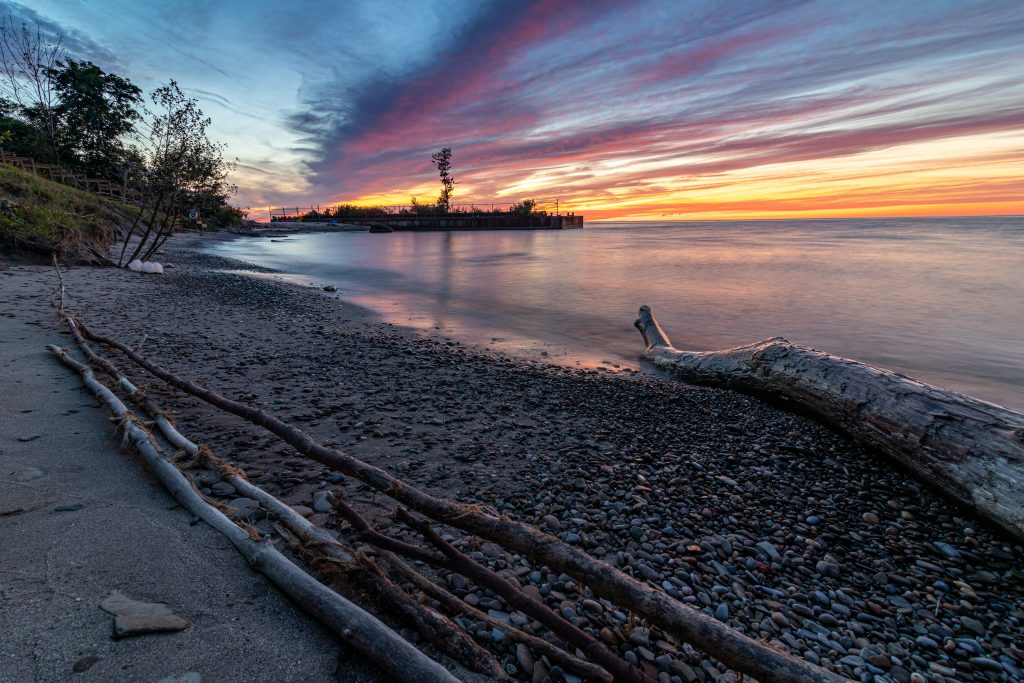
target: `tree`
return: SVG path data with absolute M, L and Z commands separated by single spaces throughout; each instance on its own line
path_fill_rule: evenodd
M 60 37 L 48 41 L 44 36 L 41 27 L 37 24 L 34 31 L 24 24 L 16 26 L 12 18 L 8 16 L 0 20 L 0 97 L 13 103 L 28 123 L 36 127 L 45 138 L 54 162 L 60 164 L 59 141 L 59 114 L 57 110 L 58 95 L 50 73 L 66 58 Z
M 452 151 L 450 147 L 446 147 L 431 156 L 432 162 L 437 168 L 439 173 L 442 189 L 438 199 L 438 207 L 444 212 L 450 211 L 450 203 L 456 181 L 450 174 L 451 166 Z
M 55 106 L 60 128 L 59 139 L 62 157 L 73 162 L 77 169 L 92 178 L 121 179 L 124 166 L 130 155 L 124 143 L 124 138 L 135 131 L 135 124 L 142 118 L 137 108 L 142 101 L 142 91 L 127 79 L 104 71 L 92 62 L 68 59 L 46 71 L 60 100 Z
M 148 120 L 142 142 L 143 169 L 134 179 L 138 190 L 145 200 L 125 238 L 118 259 L 118 266 L 137 259 L 147 260 L 165 243 L 179 223 L 183 210 L 202 210 L 222 206 L 234 189 L 226 179 L 234 166 L 223 159 L 224 144 L 209 141 L 206 132 L 211 120 L 205 117 L 196 100 L 185 95 L 174 80 L 151 93 L 151 100 L 159 110 Z M 147 219 L 131 255 L 125 260 L 125 252 L 148 214 Z

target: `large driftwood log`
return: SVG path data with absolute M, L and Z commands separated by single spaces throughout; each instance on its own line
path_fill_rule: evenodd
M 264 428 L 279 437 L 300 453 L 355 478 L 395 500 L 435 520 L 500 544 L 554 570 L 566 573 L 587 585 L 596 593 L 647 618 L 654 625 L 706 652 L 732 668 L 762 680 L 783 683 L 813 682 L 828 683 L 843 681 L 843 677 L 759 642 L 672 598 L 660 590 L 640 581 L 570 545 L 531 526 L 504 516 L 494 516 L 474 507 L 431 495 L 376 467 L 342 451 L 322 445 L 306 433 L 271 414 L 247 404 L 229 399 L 214 391 L 181 377 L 150 361 L 122 342 L 91 331 L 78 318 L 77 323 L 84 337 L 120 351 L 133 362 L 170 385 Z
M 940 389 L 896 373 L 773 338 L 750 345 L 722 351 L 690 352 L 675 349 L 647 306 L 642 306 L 636 324 L 647 346 L 644 356 L 656 366 L 692 383 L 725 387 L 789 402 L 848 433 L 854 439 L 885 454 L 929 484 L 1017 536 L 1024 539 L 1024 415 L 954 392 Z
M 273 547 L 268 541 L 256 540 L 217 509 L 205 501 L 181 472 L 158 451 L 148 432 L 115 394 L 97 380 L 89 367 L 71 358 L 63 349 L 51 345 L 47 348 L 60 362 L 79 373 L 85 385 L 104 403 L 118 420 L 127 443 L 134 447 L 149 469 L 182 507 L 204 521 L 227 538 L 252 567 L 264 575 L 294 601 L 347 643 L 366 654 L 382 669 L 397 680 L 413 683 L 432 681 L 439 683 L 455 683 L 459 680 L 440 665 L 429 658 L 371 615 L 328 588 L 303 571 Z

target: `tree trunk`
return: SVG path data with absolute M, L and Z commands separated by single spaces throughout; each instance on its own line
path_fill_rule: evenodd
M 647 306 L 642 306 L 636 324 L 648 348 L 643 356 L 655 365 L 688 382 L 729 388 L 787 401 L 849 434 L 855 440 L 879 451 L 937 489 L 1020 538 L 1024 538 L 1024 415 L 951 391 L 943 390 L 883 369 L 797 345 L 777 337 L 746 346 L 715 352 L 690 352 L 674 349 Z

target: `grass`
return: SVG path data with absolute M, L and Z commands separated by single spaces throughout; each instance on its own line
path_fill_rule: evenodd
M 105 255 L 109 245 L 122 226 L 129 222 L 133 208 L 112 199 L 100 196 L 45 179 L 30 171 L 0 163 L 0 199 L 6 199 L 16 205 L 10 212 L 0 211 L 0 241 L 8 250 L 46 254 L 56 254 L 67 260 L 92 260 L 87 256 L 94 251 Z

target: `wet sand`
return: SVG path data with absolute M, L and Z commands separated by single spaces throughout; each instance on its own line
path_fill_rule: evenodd
M 335 294 L 276 281 L 264 268 L 260 278 L 236 272 L 247 266 L 196 251 L 203 238 L 182 237 L 162 259 L 176 263 L 164 276 L 145 276 L 123 271 L 76 269 L 67 275 L 71 308 L 98 330 L 135 344 L 145 333 L 144 353 L 173 371 L 285 417 L 313 435 L 431 491 L 484 505 L 538 525 L 741 630 L 857 680 L 1019 680 L 1024 660 L 1024 548 L 824 426 L 733 392 L 695 387 L 647 374 L 579 370 L 522 360 L 387 324 Z M 387 527 L 388 501 L 357 483 L 300 456 L 260 429 L 147 379 L 144 384 L 173 414 L 181 430 L 247 471 L 254 482 L 291 503 L 312 508 L 314 493 L 333 489 Z M 626 629 L 627 616 L 576 583 L 490 545 L 469 542 L 475 556 L 529 584 L 553 606 L 664 680 L 730 680 L 724 667 L 653 629 Z M 515 645 L 492 627 L 463 620 L 464 625 L 526 679 L 545 673 L 541 665 L 517 660 Z M 460 577 L 445 577 L 458 596 L 530 630 L 536 625 Z M 330 515 L 311 511 L 313 521 L 332 526 Z M 219 485 L 217 494 L 229 501 L 233 494 Z M 215 477 L 207 472 L 200 483 L 210 487 Z

